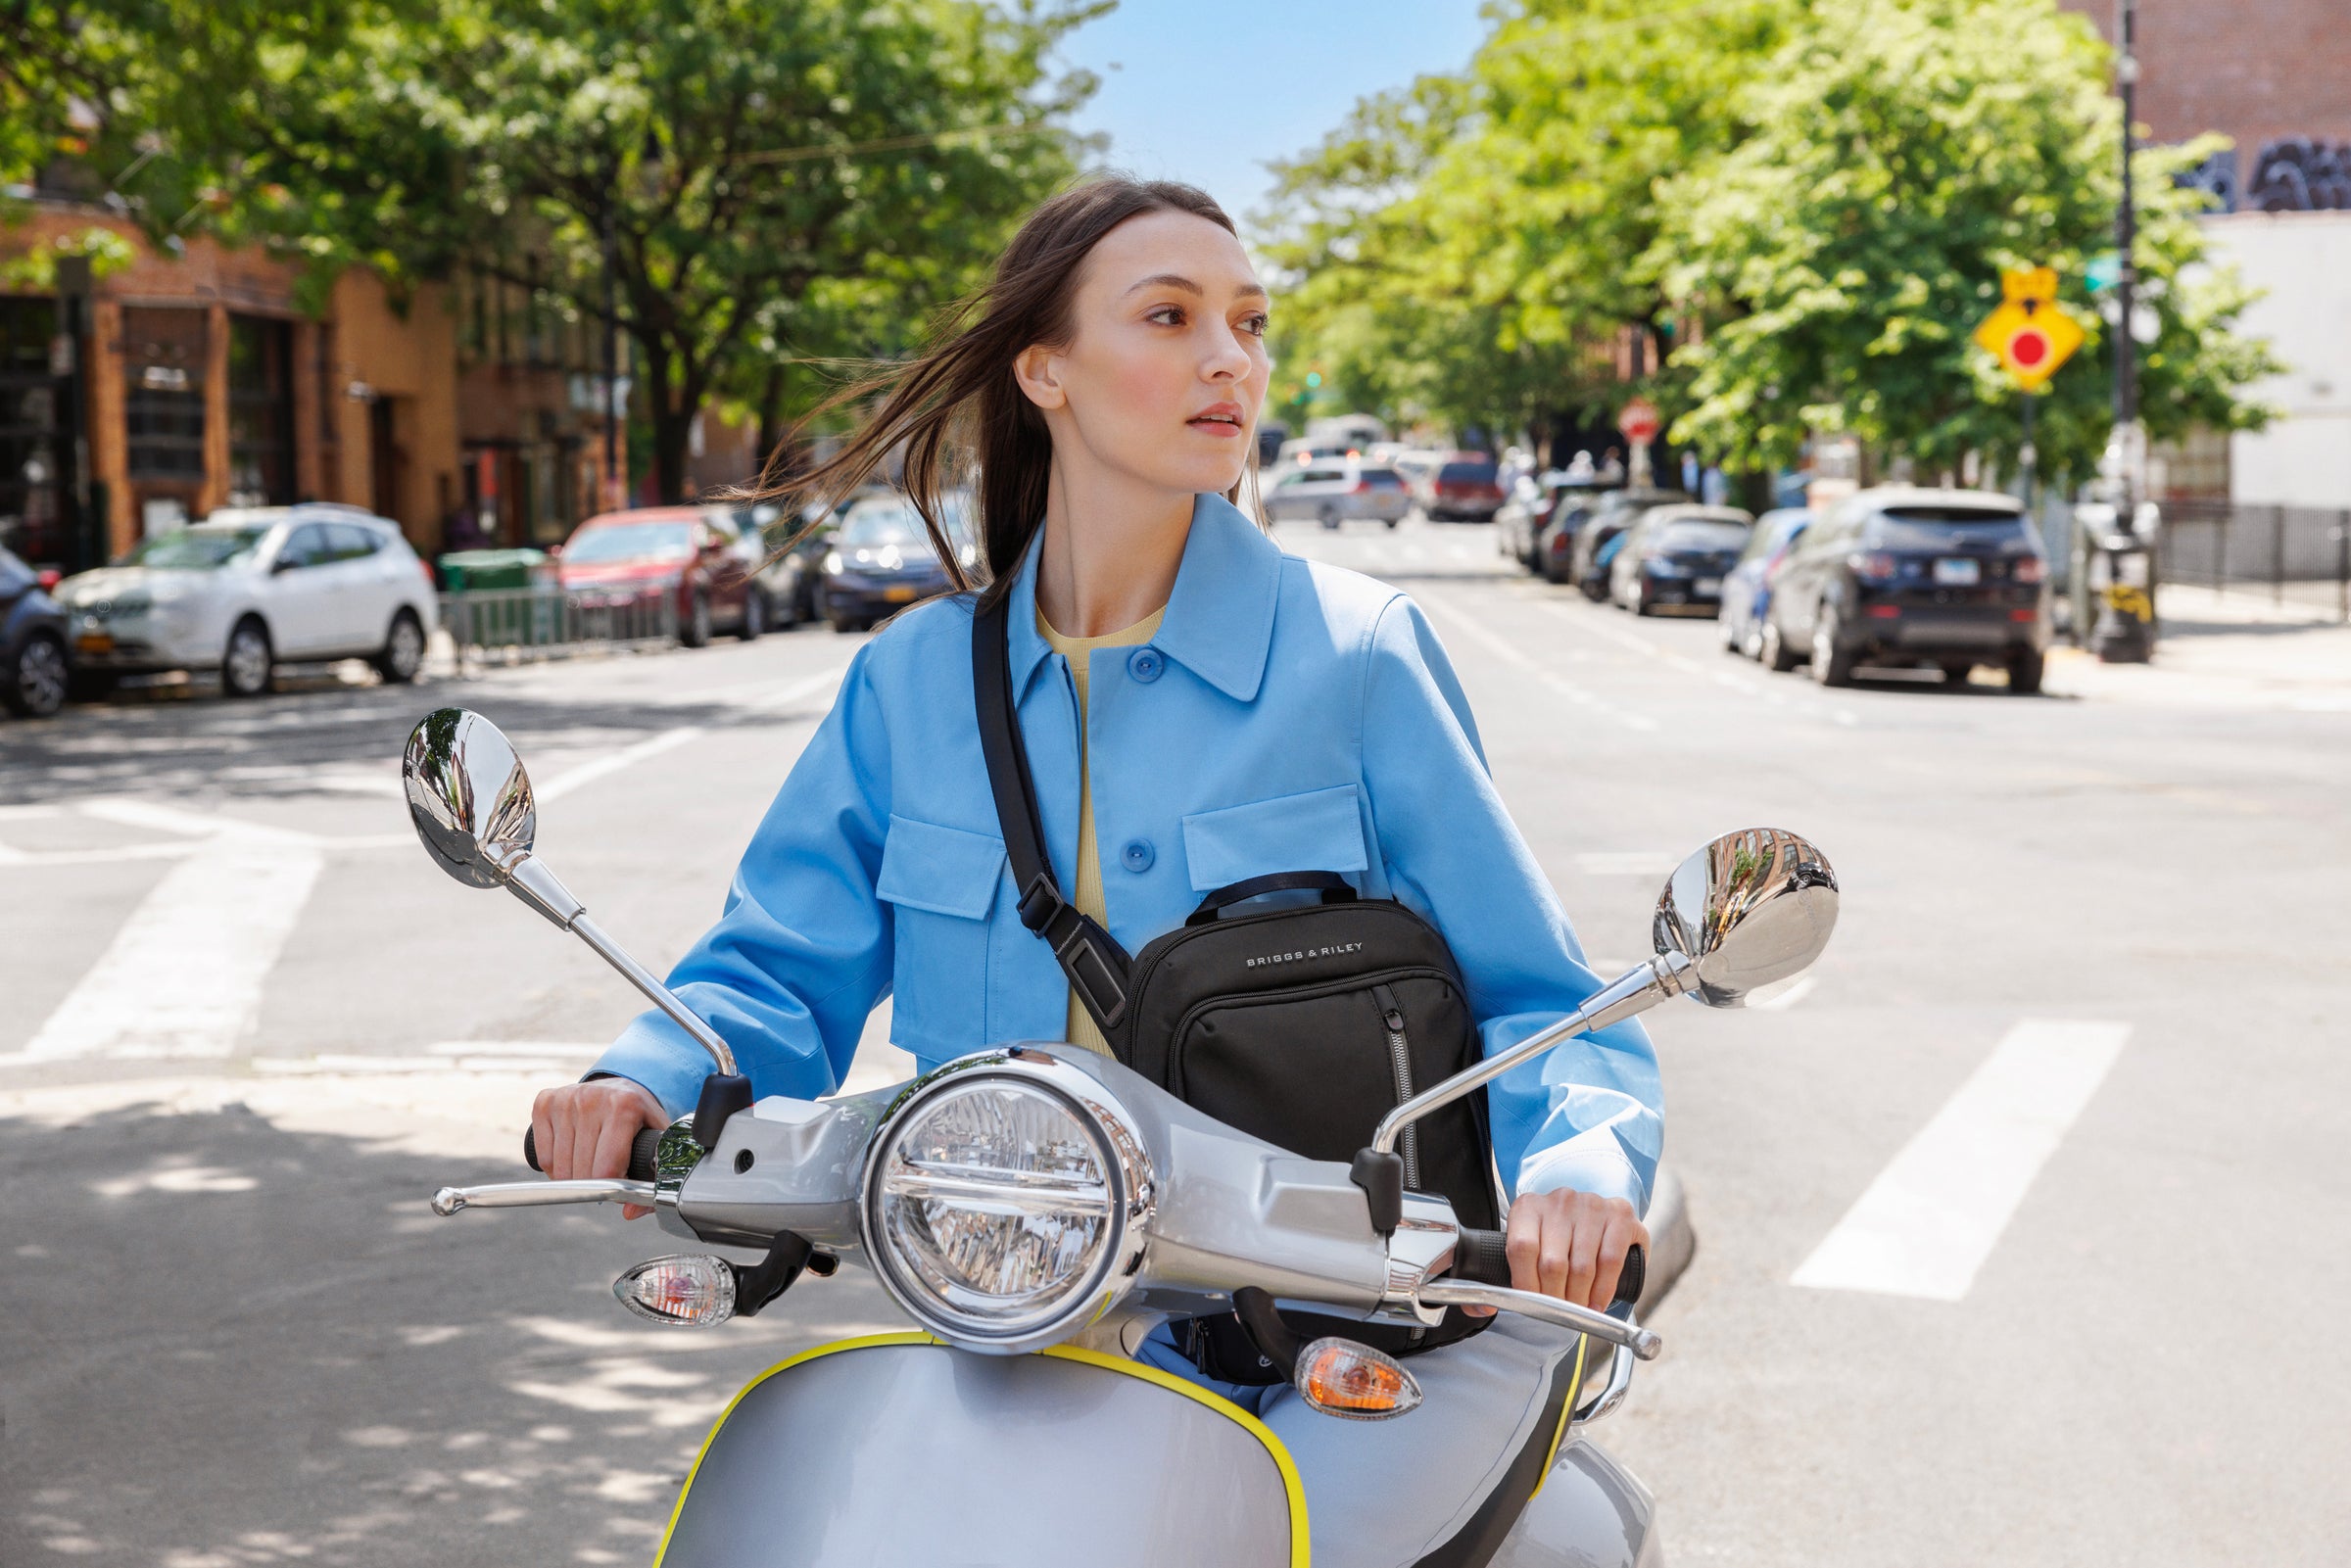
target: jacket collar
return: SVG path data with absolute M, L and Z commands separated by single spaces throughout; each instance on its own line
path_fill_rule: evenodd
M 1151 644 L 1236 701 L 1255 699 L 1269 655 L 1279 588 L 1282 552 L 1268 535 L 1220 495 L 1197 496 L 1184 552 L 1163 621 Z M 1025 694 L 1032 677 L 1050 649 L 1035 626 L 1035 592 L 1043 530 L 1040 526 L 1031 544 L 1007 602 L 1008 643 L 1015 699 Z

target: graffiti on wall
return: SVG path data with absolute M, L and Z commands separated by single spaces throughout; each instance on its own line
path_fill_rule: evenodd
M 2237 159 L 2233 148 L 2213 152 L 2203 163 L 2179 172 L 2174 179 L 2175 185 L 2203 192 L 2210 199 L 2209 212 L 2231 213 L 2237 211 L 2239 203 Z
M 2273 140 L 2262 147 L 2253 162 L 2253 176 L 2245 192 L 2245 205 L 2262 212 L 2351 211 L 2351 143 L 2307 137 Z

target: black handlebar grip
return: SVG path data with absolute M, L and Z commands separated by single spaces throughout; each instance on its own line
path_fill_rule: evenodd
M 1467 1282 L 1507 1287 L 1511 1285 L 1511 1268 L 1506 1253 L 1506 1232 L 1463 1227 L 1458 1234 L 1452 1277 Z M 1628 1307 L 1638 1301 L 1645 1283 L 1646 1261 L 1644 1249 L 1637 1245 L 1628 1250 L 1621 1271 L 1611 1310 Z
M 657 1152 L 661 1129 L 647 1127 L 640 1130 L 633 1140 L 626 1177 L 631 1180 L 650 1182 L 655 1179 Z M 536 1172 L 544 1169 L 536 1154 L 535 1129 L 526 1129 L 522 1156 L 527 1166 Z
M 1464 1227 L 1459 1232 L 1452 1273 L 1456 1278 L 1468 1282 L 1508 1287 L 1511 1283 L 1511 1269 L 1506 1251 L 1506 1236 L 1503 1230 L 1486 1230 Z

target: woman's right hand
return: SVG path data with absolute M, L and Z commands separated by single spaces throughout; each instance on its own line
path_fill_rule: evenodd
M 532 1132 L 541 1166 L 551 1179 L 611 1179 L 626 1176 L 633 1140 L 642 1128 L 664 1128 L 671 1119 L 649 1090 L 626 1078 L 606 1077 L 540 1091 L 532 1109 Z M 639 1218 L 652 1212 L 648 1207 L 624 1205 L 624 1218 Z

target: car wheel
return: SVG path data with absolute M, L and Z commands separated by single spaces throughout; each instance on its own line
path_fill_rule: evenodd
M 1972 673 L 1973 665 L 1969 662 L 1946 662 L 1939 666 L 1946 684 L 1955 687 L 1962 687 L 1968 684 Z
M 766 627 L 767 613 L 764 595 L 755 588 L 746 593 L 742 622 L 738 635 L 742 641 L 753 641 L 762 635 Z
M 698 648 L 708 645 L 711 636 L 711 612 L 707 595 L 697 592 L 693 596 L 686 619 L 680 630 L 680 641 L 686 647 Z
M 421 671 L 426 651 L 426 640 L 414 611 L 404 608 L 395 617 L 384 647 L 372 662 L 383 679 L 390 684 L 408 684 L 416 680 Z
M 1835 610 L 1824 602 L 1816 613 L 1811 649 L 1811 670 L 1814 681 L 1825 687 L 1842 688 L 1851 685 L 1854 655 L 1838 647 L 1837 638 L 1839 620 Z
M 237 622 L 229 634 L 221 665 L 223 690 L 230 696 L 243 698 L 257 696 L 268 690 L 273 664 L 273 651 L 265 626 L 258 617 L 249 615 Z
M 2041 691 L 2045 661 L 2044 654 L 2039 651 L 2026 651 L 2012 655 L 2007 664 L 2008 684 L 2011 694 L 2022 695 L 2038 694 Z
M 1758 657 L 1771 671 L 1785 673 L 1793 671 L 1800 660 L 1789 646 L 1777 622 L 1766 619 L 1759 635 Z
M 1718 609 L 1718 633 L 1721 649 L 1727 654 L 1739 654 L 1743 652 L 1744 639 L 1740 636 L 1736 625 L 1727 614 L 1726 609 Z
M 851 634 L 863 632 L 867 629 L 867 623 L 857 617 L 842 615 L 834 615 L 829 619 L 835 633 Z
M 1761 661 L 1762 655 L 1762 631 L 1760 621 L 1750 619 L 1739 641 L 1738 649 L 1744 656 L 1751 660 Z
M 1590 601 L 1597 603 L 1606 602 L 1608 596 L 1605 581 L 1597 581 L 1587 578 L 1578 584 L 1579 589 Z
M 1334 531 L 1338 530 L 1341 525 L 1340 517 L 1333 508 L 1324 505 L 1317 514 L 1322 529 Z
M 1401 518 L 1388 518 L 1384 520 L 1385 527 L 1390 530 L 1394 530 L 1398 528 Z
M 1645 587 L 1636 583 L 1629 591 L 1627 606 L 1637 617 L 1647 617 L 1651 615 L 1655 607 Z
M 19 716 L 43 718 L 55 715 L 66 702 L 69 685 L 69 669 L 61 641 L 43 631 L 29 634 L 18 650 L 0 694 L 7 707 Z

